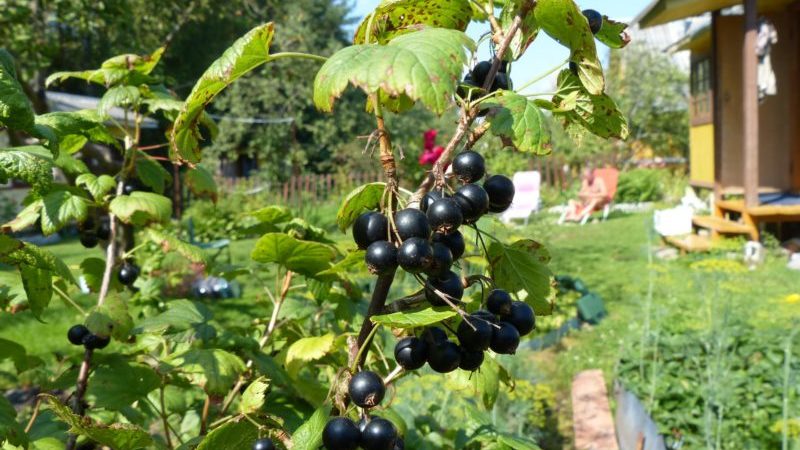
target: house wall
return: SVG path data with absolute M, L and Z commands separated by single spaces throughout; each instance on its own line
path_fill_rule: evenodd
M 800 13 L 795 11 L 767 15 L 777 29 L 779 42 L 772 48 L 772 61 L 777 80 L 778 95 L 767 97 L 759 107 L 759 186 L 787 190 L 793 187 L 793 164 L 797 165 L 798 144 L 800 140 L 796 125 L 800 116 L 797 100 L 798 70 L 798 50 L 800 43 L 798 37 Z M 721 16 L 719 20 L 719 31 L 715 39 L 719 49 L 719 84 L 721 92 L 721 141 L 722 157 L 720 163 L 719 181 L 726 187 L 743 185 L 743 160 L 742 131 L 743 127 L 742 94 L 742 66 L 743 16 Z
M 693 185 L 703 187 L 713 187 L 714 179 L 714 128 L 713 124 L 706 124 L 690 127 L 690 180 Z

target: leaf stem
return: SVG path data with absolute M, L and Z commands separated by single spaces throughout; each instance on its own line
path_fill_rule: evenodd
M 207 429 L 208 419 L 211 401 L 210 395 L 207 394 L 205 400 L 202 411 L 200 429 L 200 435 L 203 436 L 207 434 Z
M 311 54 L 299 52 L 281 52 L 275 54 L 269 55 L 268 60 L 272 61 L 273 60 L 288 58 L 294 58 L 307 59 L 316 61 L 321 62 L 326 62 L 328 58 L 322 56 Z
M 542 80 L 555 72 L 559 70 L 566 64 L 570 61 L 568 57 L 567 59 L 550 69 L 546 72 L 542 74 L 527 82 L 520 87 L 515 90 L 518 93 L 522 91 L 526 88 Z
M 383 312 L 390 289 L 393 282 L 396 270 L 378 277 L 369 306 L 356 342 L 358 350 L 355 360 L 351 363 L 351 367 L 361 367 L 366 359 L 368 352 L 365 348 L 369 347 L 371 339 L 374 335 L 375 324 L 371 321 L 371 317 L 382 313 Z
M 38 416 L 42 402 L 42 398 L 37 398 L 32 414 L 24 430 L 26 434 L 30 432 Z
M 351 373 L 355 373 L 359 368 L 359 366 L 363 365 L 362 359 L 366 360 L 365 349 L 369 348 L 372 340 L 380 327 L 378 326 L 373 326 L 372 330 L 369 333 L 365 341 L 365 344 L 360 346 L 356 357 L 351 365 L 350 369 Z
M 87 312 L 76 303 L 69 295 L 64 292 L 57 286 L 53 283 L 53 288 L 54 292 L 71 305 L 79 311 L 83 316 L 87 316 Z
M 173 444 L 171 440 L 170 432 L 170 428 L 166 411 L 165 394 L 165 386 L 162 384 L 160 387 L 160 410 L 159 412 L 163 423 L 167 446 L 170 450 L 174 448 Z

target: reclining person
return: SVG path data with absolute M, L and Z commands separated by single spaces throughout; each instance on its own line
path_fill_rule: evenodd
M 570 221 L 579 222 L 588 214 L 600 210 L 611 201 L 606 184 L 602 178 L 595 176 L 595 171 L 590 168 L 585 168 L 583 174 L 581 188 L 578 194 L 578 200 L 570 200 L 568 204 L 568 210 L 563 220 Z

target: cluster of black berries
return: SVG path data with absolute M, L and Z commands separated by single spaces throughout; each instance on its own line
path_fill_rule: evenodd
M 457 90 L 457 96 L 466 100 L 473 100 L 487 93 L 483 89 L 484 84 L 492 66 L 492 60 L 478 62 L 466 75 Z M 508 90 L 513 88 L 511 80 L 507 72 L 507 61 L 502 61 L 493 81 L 489 91 L 492 92 L 499 90 Z
M 365 450 L 401 450 L 405 448 L 404 441 L 391 421 L 376 417 L 372 418 L 364 417 L 357 424 L 347 417 L 337 417 L 330 420 L 326 425 L 323 431 L 323 444 L 327 450 L 354 450 L 360 447 Z M 370 371 L 361 371 L 353 376 L 349 382 L 348 389 L 349 396 L 353 403 L 366 410 L 378 406 L 386 394 L 386 388 L 380 376 Z
M 108 216 L 102 214 L 97 221 L 93 216 L 89 216 L 79 227 L 79 235 L 80 243 L 86 248 L 94 248 L 99 242 L 101 240 L 107 241 L 110 236 L 110 222 Z
M 421 337 L 405 337 L 397 343 L 394 352 L 396 362 L 406 370 L 415 370 L 420 368 L 427 362 L 431 369 L 440 373 L 449 373 L 459 368 L 468 371 L 475 371 L 483 364 L 485 351 L 490 349 L 497 354 L 515 354 L 520 341 L 520 337 L 528 334 L 535 328 L 535 318 L 533 310 L 524 302 L 514 301 L 506 291 L 494 289 L 487 298 L 487 310 L 479 310 L 463 319 L 455 333 L 459 344 L 450 341 L 445 330 L 437 327 L 426 328 Z
M 86 326 L 79 324 L 71 327 L 68 331 L 68 340 L 74 345 L 83 345 L 86 349 L 90 349 L 92 350 L 105 348 L 110 342 L 110 338 L 100 336 L 93 334 Z
M 122 284 L 126 286 L 131 286 L 136 280 L 140 274 L 140 270 L 139 266 L 132 262 L 128 261 L 124 261 L 117 275 L 118 281 Z
M 484 177 L 486 171 L 483 156 L 473 151 L 466 151 L 456 156 L 453 162 L 453 170 L 458 180 L 464 184 L 456 189 L 452 196 L 439 191 L 430 191 L 421 201 L 420 209 L 409 208 L 398 211 L 394 217 L 394 229 L 390 231 L 390 225 L 386 216 L 377 212 L 366 212 L 356 220 L 353 229 L 353 237 L 359 248 L 366 249 L 365 261 L 370 272 L 375 275 L 383 275 L 391 273 L 399 266 L 408 273 L 428 276 L 425 287 L 426 298 L 432 305 L 439 306 L 460 301 L 463 295 L 464 288 L 460 277 L 450 268 L 465 252 L 464 237 L 457 229 L 463 224 L 472 224 L 485 214 L 505 211 L 513 200 L 515 191 L 511 180 L 501 175 L 490 176 L 482 185 L 476 183 Z

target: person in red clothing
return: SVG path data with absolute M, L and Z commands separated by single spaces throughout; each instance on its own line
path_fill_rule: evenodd
M 437 130 L 431 129 L 424 133 L 424 150 L 419 159 L 419 164 L 424 166 L 427 165 L 433 165 L 440 157 L 444 150 L 442 146 L 435 145 L 437 133 Z

